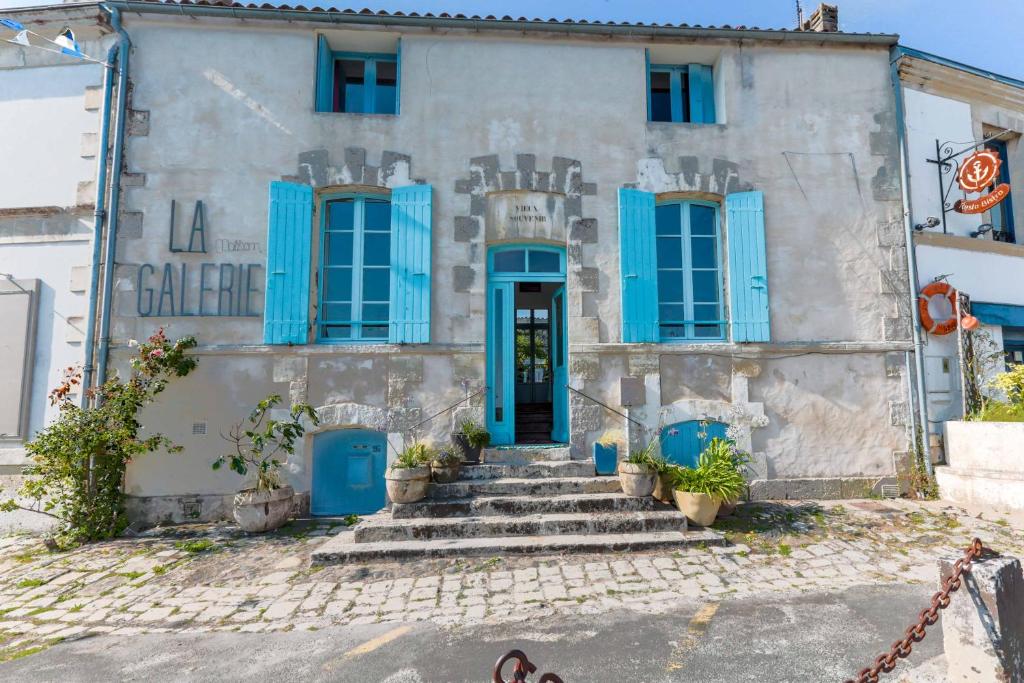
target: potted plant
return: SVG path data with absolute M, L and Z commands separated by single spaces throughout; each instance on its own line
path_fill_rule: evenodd
M 746 452 L 738 450 L 733 440 L 714 437 L 704 451 L 712 459 L 727 462 L 742 476 L 743 470 L 750 461 L 750 457 Z M 742 487 L 735 497 L 723 499 L 718 514 L 719 518 L 733 514 L 739 502 L 743 490 Z
M 596 474 L 604 476 L 615 474 L 617 466 L 618 456 L 618 444 L 621 440 L 621 433 L 616 430 L 608 430 L 593 445 L 593 456 Z
M 453 440 L 463 453 L 464 462 L 471 464 L 479 464 L 481 450 L 490 444 L 490 433 L 473 420 L 467 419 L 460 423 L 458 431 L 452 435 Z
M 723 500 L 733 500 L 738 498 L 746 483 L 741 473 L 726 459 L 713 457 L 705 451 L 700 457 L 697 468 L 677 467 L 671 469 L 672 480 L 675 500 L 678 508 L 690 521 L 699 526 L 707 526 L 714 522 Z
M 652 494 L 654 498 L 660 501 L 669 503 L 673 502 L 672 470 L 678 466 L 668 462 L 662 454 L 651 454 L 649 461 L 656 474 L 655 486 Z
M 314 426 L 320 424 L 315 410 L 306 403 L 293 404 L 286 420 L 268 419 L 268 415 L 282 400 L 279 395 L 271 395 L 261 401 L 248 417 L 249 427 L 243 430 L 242 421 L 235 425 L 226 438 L 234 444 L 235 452 L 220 457 L 212 463 L 212 469 L 218 470 L 226 463 L 231 470 L 244 477 L 255 475 L 254 485 L 238 492 L 233 499 L 233 516 L 243 530 L 249 532 L 263 532 L 278 528 L 290 519 L 295 489 L 283 483 L 280 474 L 281 461 L 278 456 L 293 454 L 295 443 L 304 433 L 303 417 L 308 417 Z
M 437 454 L 431 461 L 430 466 L 433 481 L 437 483 L 448 483 L 456 481 L 459 476 L 462 454 L 459 449 L 453 446 L 447 446 L 439 450 Z
M 645 497 L 651 495 L 654 489 L 656 477 L 656 472 L 651 463 L 651 459 L 657 444 L 653 439 L 643 448 L 630 453 L 626 459 L 619 463 L 618 471 L 623 492 L 628 496 L 635 497 Z
M 425 498 L 429 487 L 431 471 L 430 464 L 437 454 L 434 448 L 422 443 L 417 443 L 404 449 L 388 468 L 385 473 L 386 490 L 389 498 L 393 503 L 414 503 Z

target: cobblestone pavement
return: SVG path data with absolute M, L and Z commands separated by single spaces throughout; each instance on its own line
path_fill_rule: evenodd
M 1024 532 L 1001 519 L 980 519 L 941 503 L 900 501 L 750 503 L 715 526 L 732 540 L 732 546 L 645 553 L 496 558 L 373 564 L 368 566 L 309 567 L 309 554 L 330 535 L 346 529 L 340 522 L 297 522 L 274 534 L 249 537 L 230 525 L 196 525 L 153 530 L 142 535 L 50 554 L 36 536 L 0 536 L 0 662 L 31 654 L 62 640 L 103 633 L 123 634 L 225 631 L 257 632 L 323 628 L 328 625 L 430 620 L 443 625 L 529 620 L 551 613 L 594 614 L 625 608 L 663 613 L 682 600 L 722 601 L 764 593 L 841 590 L 857 585 L 936 582 L 938 557 L 958 554 L 975 534 L 998 552 L 1024 557 Z

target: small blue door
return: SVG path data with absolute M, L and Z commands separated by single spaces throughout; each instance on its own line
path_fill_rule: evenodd
M 491 282 L 488 287 L 487 320 L 487 428 L 491 435 L 491 442 L 496 445 L 509 445 L 515 442 L 514 358 L 514 282 Z
M 386 435 L 380 432 L 352 429 L 344 429 L 315 434 L 313 442 L 313 467 L 311 501 L 311 514 L 319 516 L 337 516 L 351 514 L 370 514 L 378 511 L 386 505 L 384 473 L 386 466 Z
M 671 463 L 687 467 L 696 467 L 700 455 L 714 437 L 726 439 L 727 424 L 715 421 L 701 423 L 695 420 L 668 425 L 662 429 L 660 437 L 662 454 L 665 459 Z
M 564 287 L 559 287 L 552 296 L 551 309 L 552 330 L 551 334 L 552 352 L 552 377 L 553 427 L 551 435 L 552 440 L 556 442 L 565 443 L 569 442 L 568 425 L 567 353 L 567 342 L 566 338 L 567 324 L 565 318 L 565 294 Z

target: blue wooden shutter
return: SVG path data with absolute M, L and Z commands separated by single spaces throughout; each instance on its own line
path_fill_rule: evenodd
M 770 340 L 770 321 L 768 295 L 763 193 L 758 191 L 727 194 L 726 205 L 728 240 L 732 338 L 734 342 L 766 342 Z
M 394 343 L 430 343 L 430 312 L 432 188 L 427 185 L 413 185 L 393 189 L 391 197 L 391 242 L 390 313 L 389 342 Z
M 334 60 L 333 53 L 325 37 L 321 34 L 318 38 L 315 103 L 315 112 L 332 112 L 334 107 Z
M 313 195 L 312 187 L 285 182 L 275 181 L 270 184 L 264 323 L 264 344 L 306 344 L 308 336 L 309 314 L 310 265 Z
M 708 65 L 696 64 L 688 64 L 688 84 L 690 111 L 690 121 L 694 123 L 715 123 L 714 85 L 712 67 Z
M 622 187 L 619 191 L 620 260 L 622 307 L 622 342 L 653 342 L 658 340 L 658 309 L 655 219 L 655 194 Z

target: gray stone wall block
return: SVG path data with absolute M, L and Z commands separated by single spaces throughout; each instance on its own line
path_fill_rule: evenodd
M 901 377 L 906 368 L 906 359 L 902 353 L 887 353 L 884 360 L 885 364 L 885 373 L 887 377 L 894 378 Z
M 500 190 L 510 190 L 521 189 L 517 181 L 518 177 L 516 171 L 503 171 L 499 173 Z
M 120 212 L 117 230 L 117 235 L 119 239 L 138 239 L 142 237 L 143 233 L 143 224 L 144 214 L 140 211 L 126 211 Z
M 103 101 L 103 86 L 87 86 L 84 90 L 84 95 L 83 108 L 87 111 L 97 111 L 101 108 Z
M 632 353 L 628 357 L 628 372 L 630 376 L 641 377 L 650 374 L 656 374 L 660 373 L 660 357 L 655 354 Z
M 139 110 L 131 109 L 129 115 L 127 129 L 127 135 L 135 137 L 144 137 L 149 135 L 150 129 L 150 112 L 145 110 Z
M 94 205 L 95 199 L 95 181 L 81 181 L 77 184 L 76 197 L 76 204 L 79 206 Z
M 121 184 L 122 188 L 141 187 L 145 186 L 146 182 L 146 173 L 122 173 L 121 180 Z
M 603 407 L 591 404 L 590 405 L 574 406 L 570 411 L 570 430 L 572 433 L 592 431 L 601 428 L 602 414 Z
M 328 152 L 325 148 L 298 153 L 298 174 L 300 178 L 305 178 L 307 183 L 315 187 L 326 186 L 329 182 L 328 177 Z
M 884 339 L 887 341 L 906 341 L 910 339 L 912 335 L 911 331 L 912 319 L 909 317 L 886 317 L 884 320 Z
M 521 174 L 528 175 L 532 175 L 536 170 L 536 154 L 516 154 L 516 168 Z
M 889 401 L 890 424 L 893 426 L 906 426 L 908 422 L 908 407 L 906 401 Z
M 482 352 L 478 354 L 456 354 L 451 357 L 452 373 L 453 381 L 460 385 L 464 382 L 469 382 L 469 391 L 475 391 L 484 386 L 485 356 Z
M 476 217 L 470 216 L 456 216 L 454 220 L 454 240 L 457 242 L 469 242 L 477 238 L 480 233 L 480 222 Z
M 86 132 L 81 134 L 80 139 L 80 156 L 84 158 L 92 158 L 97 155 L 98 147 L 98 133 L 92 132 Z
M 456 179 L 454 186 L 454 192 L 458 194 L 467 194 L 471 193 L 474 186 L 470 179 Z
M 535 185 L 534 189 L 538 191 L 551 191 L 551 172 L 535 172 L 534 177 Z
M 583 354 L 577 353 L 570 356 L 569 371 L 570 376 L 581 379 L 585 381 L 598 380 L 601 375 L 601 369 L 600 356 L 596 354 Z
M 479 174 L 475 184 L 478 189 L 487 190 L 493 190 L 498 188 L 499 159 L 497 155 L 488 155 L 470 158 L 471 176 L 475 173 Z
M 469 292 L 475 283 L 476 277 L 476 272 L 474 268 L 470 266 L 465 266 L 459 265 L 453 267 L 453 290 L 456 292 Z
M 571 271 L 571 286 L 585 292 L 595 292 L 599 291 L 599 282 L 600 272 L 598 268 L 594 267 L 582 267 L 577 270 Z
M 384 183 L 382 182 L 380 168 L 372 165 L 365 165 L 363 168 L 363 173 L 360 182 L 365 185 L 378 186 L 383 186 Z
M 598 241 L 597 220 L 593 218 L 586 219 L 582 218 L 578 218 L 571 221 L 569 236 L 570 240 L 579 242 L 585 244 L 596 244 Z
M 904 226 L 902 221 L 887 221 L 878 223 L 877 229 L 878 245 L 883 247 L 896 246 L 905 246 Z

